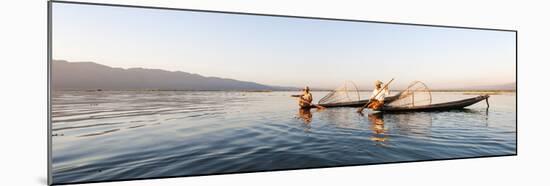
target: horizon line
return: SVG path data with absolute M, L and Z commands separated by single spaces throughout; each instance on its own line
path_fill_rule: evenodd
M 294 88 L 299 89 L 303 89 L 295 86 L 281 85 L 276 85 L 260 83 L 250 80 L 245 80 L 230 78 L 215 76 L 206 76 L 201 74 L 190 72 L 178 70 L 171 70 L 156 68 L 134 67 L 115 67 L 89 60 L 87 61 L 85 60 L 71 61 L 63 59 L 52 59 L 52 63 L 55 61 L 59 62 L 74 63 L 91 63 L 103 66 L 110 68 L 115 68 L 126 70 L 136 69 L 153 70 L 158 70 L 173 73 L 186 73 L 201 76 L 207 78 L 216 78 L 247 82 L 255 83 L 271 87 Z M 484 90 L 504 91 L 508 90 L 512 90 L 516 91 L 517 87 L 513 89 L 483 89 L 461 88 L 447 88 L 431 89 L 429 90 L 450 91 L 473 90 L 475 91 Z M 497 84 L 489 84 L 476 86 L 474 87 L 491 86 L 495 86 L 513 84 L 517 86 L 517 81 L 505 83 Z M 328 88 L 320 88 L 313 86 L 309 86 L 311 90 L 324 91 L 330 91 L 335 90 Z M 176 90 L 178 89 L 171 90 L 160 90 L 163 91 L 227 91 L 225 90 Z M 357 89 L 360 91 L 372 91 L 372 89 Z M 255 90 L 235 90 L 238 91 L 257 91 Z M 87 89 L 77 90 L 78 91 L 86 91 Z M 143 89 L 146 90 L 155 90 L 153 89 Z M 395 90 L 403 90 L 401 89 L 392 89 Z M 120 91 L 126 91 L 125 89 Z M 133 89 L 128 91 L 134 91 Z M 135 91 L 141 91 L 140 89 Z

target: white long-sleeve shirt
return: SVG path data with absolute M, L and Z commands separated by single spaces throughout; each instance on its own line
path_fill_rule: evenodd
M 385 97 L 389 95 L 389 91 L 388 89 L 384 89 L 380 88 L 381 89 L 374 89 L 371 96 L 370 95 L 370 99 L 374 99 L 373 98 L 379 101 L 384 101 Z M 382 92 L 378 94 L 379 91 L 383 91 Z M 376 97 L 373 96 L 377 95 L 376 96 Z

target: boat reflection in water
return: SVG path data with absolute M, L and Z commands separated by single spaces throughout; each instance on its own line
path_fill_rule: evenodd
M 430 112 L 416 112 L 411 113 L 399 113 L 393 114 L 388 118 L 391 122 L 396 124 L 394 126 L 396 130 L 395 133 L 398 135 L 400 135 L 420 139 L 428 139 L 431 134 L 432 126 L 434 118 L 437 116 Z
M 370 127 L 369 127 L 373 132 L 373 137 L 369 138 L 373 141 L 380 142 L 385 142 L 387 138 L 386 133 L 388 130 L 384 125 L 383 113 L 373 113 L 368 115 L 368 119 L 370 122 Z
M 362 131 L 366 129 L 365 124 L 362 120 L 362 117 L 352 110 L 356 108 L 341 108 L 339 109 L 327 109 L 321 114 L 319 114 L 319 120 L 326 121 L 326 123 L 336 128 L 341 129 L 345 131 Z

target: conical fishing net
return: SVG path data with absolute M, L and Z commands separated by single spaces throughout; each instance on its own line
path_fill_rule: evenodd
M 426 105 L 430 105 L 432 101 L 431 96 L 431 92 L 429 88 L 423 83 L 419 81 L 414 81 L 404 90 L 397 94 L 397 99 L 387 104 L 387 106 L 400 107 L 409 107 Z
M 346 81 L 343 85 L 336 89 L 331 92 L 319 100 L 319 104 L 339 103 L 344 102 L 359 101 L 360 99 L 359 91 L 357 87 L 354 83 L 350 81 Z

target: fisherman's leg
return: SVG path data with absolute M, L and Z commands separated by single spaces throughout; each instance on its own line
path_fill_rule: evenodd
M 372 109 L 374 106 L 374 102 L 370 102 L 367 106 L 367 108 Z
M 369 104 L 368 106 L 367 104 L 367 108 L 371 109 L 375 109 L 376 105 L 376 103 L 379 101 L 375 100 L 372 100 Z
M 383 103 L 377 100 L 376 100 L 372 102 L 372 109 L 374 110 L 378 110 L 383 104 Z

